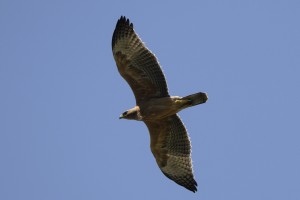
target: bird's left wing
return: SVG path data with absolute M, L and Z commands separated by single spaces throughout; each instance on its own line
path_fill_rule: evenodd
M 165 118 L 158 121 L 145 121 L 150 133 L 151 145 L 151 150 L 155 158 L 157 163 L 161 170 L 166 176 L 180 185 L 191 191 L 196 192 L 197 188 L 196 189 L 197 184 L 194 178 L 192 167 L 191 152 L 191 146 L 188 134 L 183 123 L 177 114 Z
M 122 16 L 118 21 L 112 37 L 112 47 L 113 55 L 117 65 L 119 71 L 123 78 L 127 81 L 131 88 L 135 96 L 137 105 L 139 105 L 139 102 L 150 99 L 150 98 L 165 97 L 169 96 L 168 91 L 166 80 L 161 68 L 156 57 L 145 46 L 141 40 L 135 32 L 133 28 L 133 24 L 129 22 L 129 20 Z

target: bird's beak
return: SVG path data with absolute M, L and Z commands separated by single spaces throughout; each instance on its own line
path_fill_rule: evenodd
M 124 116 L 122 115 L 120 115 L 119 118 L 120 119 L 124 118 Z

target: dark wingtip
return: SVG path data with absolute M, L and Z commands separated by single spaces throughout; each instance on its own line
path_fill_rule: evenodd
M 127 33 L 131 31 L 133 31 L 133 25 L 130 21 L 129 19 L 124 16 L 121 16 L 117 22 L 113 35 L 112 40 L 112 49 L 115 43 L 119 38 L 123 34 Z
M 194 192 L 193 190 L 194 193 L 197 192 L 197 187 L 198 185 L 196 181 L 194 179 Z
M 183 179 L 175 179 L 168 174 L 163 171 L 162 172 L 163 174 L 170 179 L 175 182 L 179 185 L 187 189 L 188 190 L 193 192 L 193 193 L 197 192 L 197 187 L 198 185 L 196 181 L 193 177 L 191 178 L 188 179 L 190 180 L 182 182 L 181 180 Z
M 197 192 L 197 186 L 198 186 L 196 181 L 194 180 L 193 179 L 193 183 L 190 185 L 186 187 L 187 186 L 182 186 L 189 190 L 193 192 L 193 193 Z
M 116 27 L 117 29 L 118 25 L 121 26 L 119 25 L 124 25 L 129 26 L 133 28 L 133 24 L 131 23 L 129 19 L 122 15 L 119 19 L 117 23 Z

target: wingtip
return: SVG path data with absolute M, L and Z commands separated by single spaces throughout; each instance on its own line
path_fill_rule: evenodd
M 198 185 L 195 179 L 193 177 L 191 181 L 191 178 L 190 181 L 186 182 L 184 183 L 186 184 L 179 184 L 188 190 L 192 191 L 193 193 L 197 192 L 197 187 Z
M 193 179 L 193 184 L 186 187 L 187 186 L 182 186 L 189 190 L 193 192 L 193 193 L 197 192 L 197 186 L 198 186 L 196 181 L 194 180 Z
M 188 181 L 183 181 L 185 182 L 179 181 L 183 179 L 175 179 L 171 176 L 163 171 L 162 172 L 163 174 L 171 180 L 178 184 L 179 185 L 194 193 L 197 192 L 197 187 L 198 185 L 195 179 L 194 178 L 194 177 L 189 179 Z
M 198 192 L 197 191 L 197 184 L 195 180 L 192 184 L 186 184 L 182 185 L 184 184 L 178 184 L 180 185 L 186 189 L 194 193 Z
M 117 40 L 125 34 L 132 33 L 133 31 L 133 25 L 130 21 L 129 19 L 122 15 L 118 20 L 116 24 L 115 31 L 114 29 L 112 40 L 112 48 L 113 48 Z
M 121 15 L 121 16 L 118 21 L 117 24 L 118 27 L 118 24 L 122 24 L 127 25 L 133 28 L 133 24 L 130 22 L 129 18 L 128 18 L 125 16 Z

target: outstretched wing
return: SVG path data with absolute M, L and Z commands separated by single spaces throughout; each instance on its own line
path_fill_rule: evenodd
M 118 21 L 115 28 L 112 39 L 112 47 L 113 55 L 117 65 L 119 71 L 123 78 L 127 81 L 134 93 L 136 100 L 137 104 L 142 101 L 152 98 L 159 97 L 165 97 L 169 96 L 166 81 L 163 73 L 156 57 L 145 46 L 141 40 L 135 32 L 133 28 L 133 24 L 129 22 L 129 20 L 122 16 Z
M 197 184 L 194 179 L 192 167 L 191 152 L 191 146 L 188 134 L 186 130 L 184 125 L 178 115 L 176 114 L 158 121 L 145 121 L 150 133 L 151 143 L 151 150 L 155 158 L 158 165 L 163 173 L 169 178 L 174 181 L 178 184 L 194 192 L 197 191 Z

